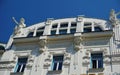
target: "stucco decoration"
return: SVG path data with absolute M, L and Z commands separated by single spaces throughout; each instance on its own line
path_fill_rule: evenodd
M 117 16 L 120 15 L 120 12 L 116 13 L 115 12 L 113 8 L 110 13 L 109 21 L 110 19 L 110 21 L 113 25 L 114 26 L 119 24 L 120 22 L 120 20 L 118 20 Z

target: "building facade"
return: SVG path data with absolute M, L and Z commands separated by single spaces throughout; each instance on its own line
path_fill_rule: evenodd
M 118 17 L 117 19 L 117 14 L 113 9 L 110 14 L 110 16 L 109 21 L 99 19 L 89 18 L 85 18 L 84 16 L 80 16 L 73 18 L 69 18 L 59 19 L 55 20 L 52 18 L 47 19 L 47 21 L 32 25 L 28 27 L 27 28 L 24 22 L 26 21 L 22 18 L 21 19 L 17 26 L 16 26 L 14 31 L 10 38 L 6 47 L 6 51 L 4 52 L 0 61 L 0 75 L 120 75 L 120 23 Z M 16 22 L 14 18 L 12 19 Z

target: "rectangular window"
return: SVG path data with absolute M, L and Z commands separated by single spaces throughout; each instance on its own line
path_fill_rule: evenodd
M 59 25 L 56 24 L 52 25 L 52 28 L 57 28 L 57 26 Z
M 41 27 L 36 30 L 44 30 L 45 27 Z
M 91 27 L 86 27 L 88 28 L 84 28 L 84 32 L 91 32 Z
M 59 30 L 59 34 L 66 34 L 67 33 L 67 29 L 62 29 L 64 30 Z
M 56 34 L 56 30 L 51 30 L 51 35 L 55 35 Z
M 64 23 L 59 26 L 61 27 L 68 27 L 68 23 Z
M 84 23 L 84 26 L 91 26 L 93 24 L 91 23 Z
M 52 69 L 53 70 L 62 70 L 63 61 L 63 57 L 65 56 L 61 55 L 59 56 L 53 56 Z
M 15 69 L 15 72 L 24 72 L 24 71 L 27 61 L 28 58 L 18 58 L 18 62 Z
M 73 22 L 72 24 L 71 22 L 71 27 L 76 27 L 77 25 L 77 24 Z
M 75 33 L 76 31 L 76 29 L 70 29 L 70 33 Z
M 43 31 L 39 31 L 41 32 L 37 32 L 36 35 L 38 37 L 43 35 Z
M 99 68 L 103 68 L 103 57 L 102 53 L 93 53 L 95 54 L 91 54 L 91 68 L 96 68 L 94 69 Z
M 95 31 L 98 32 L 103 30 L 99 27 L 95 27 Z
M 34 32 L 30 32 L 27 37 L 32 37 Z

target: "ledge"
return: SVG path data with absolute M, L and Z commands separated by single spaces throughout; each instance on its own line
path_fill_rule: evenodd
M 92 68 L 87 71 L 89 72 L 103 72 L 104 70 L 104 68 Z
M 13 72 L 9 74 L 12 75 L 23 75 L 23 72 L 14 72 L 16 73 Z
M 51 70 L 50 72 L 49 70 L 47 74 L 51 74 L 53 75 L 56 74 L 54 75 L 62 73 L 62 70 Z

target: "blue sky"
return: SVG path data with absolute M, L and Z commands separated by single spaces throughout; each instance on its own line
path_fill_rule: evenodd
M 109 16 L 109 13 L 111 9 L 117 10 L 115 11 L 118 12 L 120 11 L 120 0 L 0 0 L 0 42 L 8 43 L 7 42 L 8 40 L 13 31 L 14 28 L 16 24 L 13 22 L 12 17 L 14 16 L 18 22 L 21 17 L 24 17 L 26 21 L 25 22 L 27 26 L 44 21 L 46 21 L 47 18 L 54 18 L 56 19 L 61 18 L 72 17 L 76 17 L 78 15 L 85 15 L 87 17 L 98 18 L 108 20 Z

